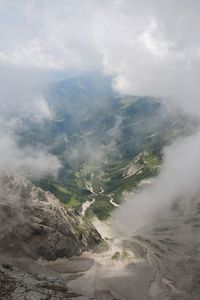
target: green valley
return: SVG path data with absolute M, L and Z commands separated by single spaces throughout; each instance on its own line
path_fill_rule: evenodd
M 185 116 L 166 107 L 157 99 L 149 97 L 122 97 L 114 93 L 110 87 L 109 78 L 104 78 L 99 75 L 93 76 L 87 75 L 77 79 L 72 79 L 57 83 L 47 89 L 46 97 L 53 116 L 52 120 L 46 120 L 40 124 L 28 121 L 28 126 L 24 126 L 17 132 L 20 137 L 19 142 L 23 147 L 30 143 L 40 147 L 46 147 L 59 158 L 62 166 L 56 177 L 49 176 L 33 181 L 36 185 L 51 192 L 64 203 L 67 208 L 76 208 L 81 214 L 83 202 L 90 201 L 85 215 L 90 217 L 95 214 L 100 219 L 108 218 L 113 210 L 123 201 L 123 193 L 131 191 L 137 187 L 141 180 L 155 176 L 159 171 L 159 166 L 162 160 L 162 150 L 164 146 L 170 144 L 176 137 L 192 133 L 196 120 L 187 120 Z

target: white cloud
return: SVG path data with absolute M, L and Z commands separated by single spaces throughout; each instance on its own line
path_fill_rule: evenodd
M 10 2 L 1 0 L 0 5 L 3 15 L 0 32 L 2 37 L 0 44 L 0 64 L 37 69 L 41 71 L 61 70 L 66 72 L 87 71 L 93 69 L 102 69 L 115 77 L 113 85 L 119 92 L 133 94 L 147 94 L 169 98 L 182 108 L 192 113 L 199 114 L 199 87 L 198 80 L 200 73 L 200 39 L 197 34 L 200 29 L 199 13 L 200 3 L 196 0 L 190 2 L 183 0 L 170 0 L 165 2 L 157 0 L 124 0 L 118 1 L 114 0 L 102 1 L 97 0 L 75 1 L 55 1 L 17 0 Z
M 189 137 L 178 140 L 173 144 L 164 149 L 164 161 L 159 176 L 153 180 L 151 186 L 130 194 L 126 196 L 126 201 L 118 212 L 116 218 L 119 223 L 131 232 L 141 226 L 146 225 L 150 222 L 155 221 L 157 217 L 171 207 L 174 201 L 180 201 L 184 203 L 188 203 L 188 211 L 190 207 L 190 203 L 195 197 L 199 197 L 200 189 L 199 181 L 200 175 L 199 148 L 200 150 L 200 132 L 199 132 Z
M 33 106 L 33 116 L 36 120 L 40 121 L 45 120 L 52 120 L 53 116 L 53 112 L 50 109 L 48 104 L 46 100 L 43 96 L 40 95 L 34 99 Z
M 59 161 L 56 156 L 52 155 L 53 154 L 48 153 L 47 149 L 39 149 L 32 147 L 27 147 L 22 149 L 18 146 L 14 136 L 7 132 L 3 134 L 1 131 L 0 142 L 0 171 L 18 172 L 27 176 L 38 177 L 48 175 L 52 175 L 56 176 L 59 168 L 61 166 Z
M 24 66 L 36 68 L 58 70 L 64 69 L 71 70 L 78 70 L 91 67 L 97 63 L 97 59 L 99 55 L 95 48 L 91 27 L 92 17 L 92 5 L 89 0 L 84 3 L 78 3 L 70 1 L 60 1 L 55 3 L 54 1 L 37 1 L 30 0 L 28 1 L 14 1 L 9 3 L 3 2 L 0 6 L 4 12 L 4 20 L 2 28 L 0 31 L 4 37 L 0 43 L 0 62 L 4 64 L 9 64 L 17 66 Z
M 99 14 L 96 24 L 97 43 L 103 54 L 103 64 L 106 72 L 115 76 L 114 83 L 114 87 L 123 94 L 151 95 L 169 99 L 186 111 L 195 114 L 200 114 L 199 95 L 199 86 L 198 82 L 200 66 L 200 40 L 196 33 L 200 27 L 200 21 L 198 12 L 199 4 L 196 0 L 191 3 L 187 1 L 167 1 L 166 3 L 154 0 L 155 1 L 123 1 L 117 6 L 112 3 L 108 12 L 103 10 Z

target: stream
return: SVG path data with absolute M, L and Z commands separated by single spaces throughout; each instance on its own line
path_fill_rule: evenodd
M 101 187 L 100 186 L 100 191 L 97 193 L 95 192 L 93 187 L 91 183 L 89 181 L 89 183 L 87 182 L 85 186 L 85 188 L 91 192 L 91 194 L 93 194 L 95 196 L 99 195 L 103 195 L 109 198 L 109 202 L 115 207 L 120 207 L 120 205 L 114 202 L 112 195 L 104 195 L 104 189 Z M 92 204 L 96 201 L 94 197 L 93 196 L 92 201 L 90 201 L 88 200 L 83 203 L 81 209 L 81 215 L 85 216 L 86 211 L 87 211 Z
M 81 215 L 85 216 L 86 211 L 88 210 L 91 205 L 95 202 L 95 198 L 93 198 L 92 201 L 86 200 L 88 201 L 85 201 L 82 205 Z

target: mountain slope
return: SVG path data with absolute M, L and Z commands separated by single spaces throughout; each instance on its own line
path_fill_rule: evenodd
M 82 295 L 73 291 L 71 291 L 67 288 L 65 283 L 58 279 L 48 276 L 45 277 L 41 272 L 40 276 L 31 272 L 25 272 L 15 267 L 11 264 L 6 263 L 2 263 L 0 266 L 0 299 L 5 300 L 25 300 L 29 299 L 40 300 L 64 300 L 68 299 L 75 300 L 91 300 L 95 298 L 87 296 Z
M 35 259 L 42 257 L 48 260 L 53 260 L 59 257 L 69 257 L 75 255 L 80 255 L 85 250 L 96 246 L 103 241 L 101 237 L 89 221 L 85 221 L 82 217 L 76 214 L 71 210 L 66 210 L 53 195 L 34 186 L 27 180 L 20 176 L 5 174 L 0 176 L 0 221 L 1 225 L 0 234 L 0 253 L 5 253 L 8 255 L 19 257 L 21 256 L 28 257 Z
M 113 93 L 110 86 L 111 80 L 102 76 L 94 74 L 87 75 L 58 82 L 49 87 L 46 92 L 46 99 L 53 116 L 51 120 L 45 120 L 40 123 L 24 119 L 23 123 L 17 133 L 20 146 L 25 147 L 31 145 L 40 148 L 45 147 L 52 153 L 58 157 L 61 162 L 62 166 L 57 177 L 49 177 L 41 178 L 33 183 L 46 190 L 50 191 L 68 207 L 74 207 L 81 212 L 86 201 L 93 202 L 86 212 L 87 216 L 97 215 L 101 220 L 110 216 L 112 211 L 116 206 L 109 201 L 110 196 L 118 206 L 123 200 L 123 193 L 134 189 L 142 179 L 148 178 L 157 174 L 159 165 L 162 159 L 162 150 L 164 146 L 169 144 L 179 136 L 190 134 L 194 129 L 196 121 L 189 119 L 183 114 L 163 105 L 159 100 L 151 97 L 122 97 Z M 145 165 L 141 166 L 141 170 L 130 176 L 124 176 L 124 173 L 129 166 L 134 164 L 135 158 L 143 153 L 148 153 Z

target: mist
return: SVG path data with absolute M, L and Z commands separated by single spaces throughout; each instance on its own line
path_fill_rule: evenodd
M 158 176 L 152 180 L 151 184 L 142 188 L 138 188 L 137 192 L 131 193 L 125 197 L 125 201 L 121 208 L 116 213 L 114 217 L 121 225 L 124 230 L 128 230 L 129 233 L 132 233 L 140 227 L 148 225 L 150 223 L 156 222 L 157 218 L 164 216 L 165 212 L 169 212 L 175 202 L 182 202 L 183 206 L 186 204 L 190 205 L 190 201 L 199 196 L 200 189 L 199 185 L 200 167 L 199 160 L 200 134 L 199 132 L 189 137 L 179 139 L 171 145 L 163 149 L 164 160 Z
M 3 65 L 0 74 L 0 126 L 0 152 L 1 156 L 0 163 L 0 170 L 3 171 L 18 172 L 24 175 L 35 178 L 48 174 L 56 175 L 60 167 L 60 163 L 57 157 L 49 153 L 49 150 L 39 145 L 27 147 L 24 148 L 19 146 L 18 140 L 19 138 L 17 132 L 24 125 L 22 120 L 28 119 L 33 121 L 39 126 L 41 122 L 52 118 L 52 113 L 50 110 L 46 100 L 40 93 L 41 85 L 44 85 L 51 80 L 53 74 L 46 74 L 46 72 L 36 71 L 30 68 L 18 67 L 12 67 Z
M 199 95 L 200 41 L 198 34 L 200 28 L 199 13 L 199 1 L 193 1 L 192 4 L 185 0 L 161 2 L 157 0 L 127 1 L 67 1 L 43 1 L 39 2 L 35 0 L 10 2 L 1 0 L 0 5 L 4 16 L 1 21 L 0 64 L 1 68 L 0 75 L 0 95 L 1 117 L 5 123 L 21 118 L 20 113 L 30 116 L 40 123 L 43 118 L 52 119 L 52 114 L 40 87 L 59 78 L 60 74 L 70 78 L 70 74 L 79 74 L 92 71 L 100 71 L 112 77 L 112 85 L 114 90 L 123 95 L 148 95 L 158 97 L 165 103 L 170 103 L 190 115 L 199 117 L 200 113 Z M 134 213 L 139 208 L 141 219 L 155 211 L 157 206 L 170 204 L 172 200 L 183 195 L 183 190 L 188 193 L 198 192 L 198 163 L 199 133 L 187 139 L 179 141 L 164 150 L 163 163 L 160 173 L 153 186 L 149 189 L 128 198 L 132 198 L 122 207 L 120 219 L 128 208 L 130 213 Z M 5 166 L 12 160 L 12 166 L 19 167 L 15 160 L 21 160 L 20 167 L 26 165 L 25 169 L 38 165 L 40 171 L 40 161 L 47 159 L 43 166 L 47 173 L 53 158 L 53 172 L 60 167 L 57 158 L 48 153 L 48 149 L 42 150 L 37 147 L 34 151 L 39 152 L 33 157 L 29 148 L 21 151 L 16 144 L 17 137 L 11 131 L 6 138 L 3 134 L 1 141 L 1 156 Z M 7 145 L 15 151 L 6 155 Z
M 32 178 L 36 178 L 47 175 L 52 175 L 56 176 L 59 168 L 61 166 L 59 161 L 56 156 L 52 155 L 53 154 L 48 153 L 48 149 L 31 147 L 32 146 L 21 148 L 19 147 L 15 136 L 13 136 L 10 132 L 4 133 L 0 132 L 0 136 L 1 140 L 0 145 L 0 153 L 2 153 L 0 160 L 0 171 L 9 172 L 17 172 L 24 175 Z

